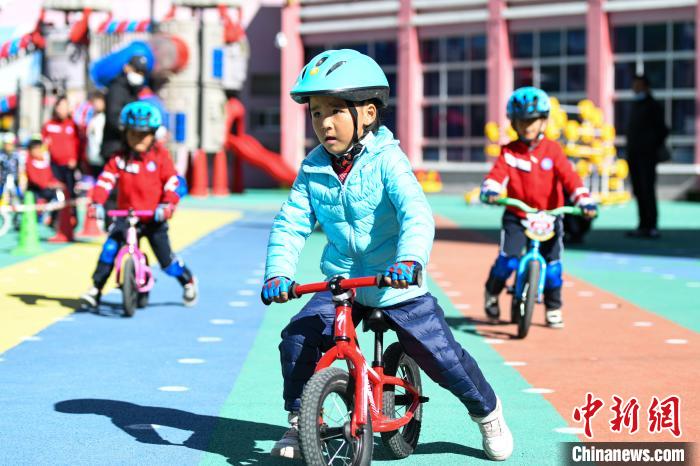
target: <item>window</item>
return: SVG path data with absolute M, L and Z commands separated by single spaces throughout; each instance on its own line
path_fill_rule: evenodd
M 633 94 L 631 88 L 634 75 L 642 72 L 648 77 L 655 97 L 663 107 L 666 124 L 672 130 L 668 141 L 672 155 L 672 161 L 679 163 L 692 163 L 695 144 L 695 23 L 690 21 L 660 22 L 613 26 L 611 32 L 614 54 L 614 80 L 615 90 L 614 119 L 621 148 L 625 145 L 625 136 Z
M 551 95 L 557 97 L 560 101 L 575 102 L 585 98 L 586 76 L 585 58 L 586 48 L 586 38 L 585 29 L 555 29 L 530 32 L 513 32 L 510 37 L 514 68 L 514 87 L 533 86 L 540 87 Z
M 485 139 L 483 134 L 486 116 L 486 96 L 487 88 L 486 65 L 486 36 L 480 35 L 464 35 L 423 39 L 420 44 L 421 55 L 423 60 L 423 92 L 424 96 L 423 119 L 423 134 L 424 138 L 423 159 L 427 161 L 460 163 L 485 160 L 483 150 Z
M 280 93 L 280 82 L 281 78 L 279 74 L 264 74 L 259 73 L 251 75 L 251 95 L 255 96 L 274 97 L 279 97 Z

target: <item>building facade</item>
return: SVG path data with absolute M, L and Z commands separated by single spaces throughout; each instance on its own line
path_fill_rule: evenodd
M 624 155 L 625 131 L 632 94 L 630 81 L 636 72 L 648 75 L 656 98 L 661 102 L 671 134 L 668 142 L 673 154 L 667 172 L 694 174 L 700 166 L 700 149 L 694 140 L 698 126 L 696 115 L 699 64 L 695 20 L 698 9 L 696 0 L 611 0 L 563 1 L 493 0 L 305 0 L 288 2 L 282 10 L 281 59 L 281 150 L 284 158 L 297 164 L 313 141 L 304 110 L 287 97 L 304 63 L 322 49 L 348 47 L 372 55 L 385 70 L 392 87 L 392 101 L 385 123 L 397 135 L 414 166 L 451 170 L 482 170 L 484 166 L 484 124 L 491 120 L 506 125 L 505 104 L 513 88 L 535 84 L 568 105 L 588 97 L 602 109 L 606 120 L 616 123 L 618 151 Z

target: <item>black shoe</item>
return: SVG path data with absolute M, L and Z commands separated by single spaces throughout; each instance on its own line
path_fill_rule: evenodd
M 655 228 L 648 229 L 644 228 L 637 228 L 639 229 L 628 231 L 626 234 L 627 237 L 636 238 L 655 239 L 659 239 L 661 235 L 660 235 L 659 231 Z
M 485 291 L 485 303 L 484 307 L 487 317 L 493 322 L 498 322 L 500 315 L 500 308 L 498 302 L 498 295 L 492 295 L 487 291 Z

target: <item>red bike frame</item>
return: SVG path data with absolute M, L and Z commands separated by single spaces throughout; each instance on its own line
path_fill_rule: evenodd
M 352 435 L 356 436 L 367 423 L 368 415 L 367 408 L 369 404 L 373 432 L 394 431 L 404 426 L 412 419 L 422 400 L 420 393 L 411 385 L 402 379 L 384 374 L 384 368 L 380 365 L 370 368 L 360 350 L 352 317 L 352 305 L 353 289 L 363 287 L 380 286 L 383 281 L 383 275 L 348 279 L 338 279 L 334 281 L 314 283 L 305 285 L 293 284 L 290 295 L 295 298 L 305 294 L 333 290 L 336 307 L 334 330 L 335 346 L 325 353 L 317 364 L 315 371 L 317 372 L 331 366 L 335 360 L 346 360 L 352 379 L 359 382 L 355 384 L 355 408 L 352 415 L 351 426 Z M 396 419 L 385 416 L 383 412 L 383 395 L 384 385 L 401 386 L 413 398 L 409 408 L 403 417 Z

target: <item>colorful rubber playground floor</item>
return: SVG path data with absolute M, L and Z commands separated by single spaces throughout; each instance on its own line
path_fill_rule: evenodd
M 129 320 L 120 316 L 120 292 L 108 292 L 99 312 L 74 312 L 99 254 L 99 242 L 47 247 L 44 254 L 31 258 L 17 258 L 8 253 L 17 241 L 13 234 L 0 239 L 0 465 L 87 465 L 302 464 L 270 457 L 267 452 L 286 429 L 282 404 L 278 346 L 280 330 L 305 301 L 267 307 L 258 302 L 269 227 L 285 193 L 273 191 L 204 200 L 187 199 L 170 226 L 174 246 L 199 278 L 201 297 L 197 308 L 183 308 L 179 284 L 159 271 L 150 306 Z M 429 271 L 431 292 L 438 298 L 457 340 L 473 355 L 503 401 L 506 417 L 515 437 L 515 451 L 508 464 L 536 465 L 563 464 L 560 443 L 586 440 L 583 423 L 573 420 L 574 408 L 585 406 L 587 392 L 606 403 L 592 419 L 593 441 L 697 441 L 700 436 L 700 214 L 699 204 L 665 203 L 661 206 L 662 239 L 656 242 L 624 239 L 624 231 L 635 225 L 634 206 L 606 207 L 584 245 L 565 250 L 565 330 L 545 329 L 542 308 L 538 308 L 530 335 L 523 341 L 513 339 L 513 325 L 486 325 L 481 311 L 483 282 L 495 255 L 501 209 L 482 206 L 465 206 L 457 196 L 430 196 L 438 224 Z M 413 455 L 394 464 L 409 465 L 486 464 L 478 431 L 459 401 L 424 376 L 424 392 L 431 398 L 425 409 L 420 445 Z M 680 398 L 680 438 L 666 428 L 649 433 L 649 410 L 654 396 L 663 401 L 674 394 Z M 624 425 L 619 434 L 610 427 L 614 394 L 626 402 L 635 397 L 639 403 L 639 430 L 632 435 Z M 325 240 L 319 231 L 310 237 L 299 265 L 298 281 L 317 281 L 319 257 Z M 376 436 L 374 463 L 393 463 Z M 370 348 L 370 335 L 362 334 L 361 345 Z

